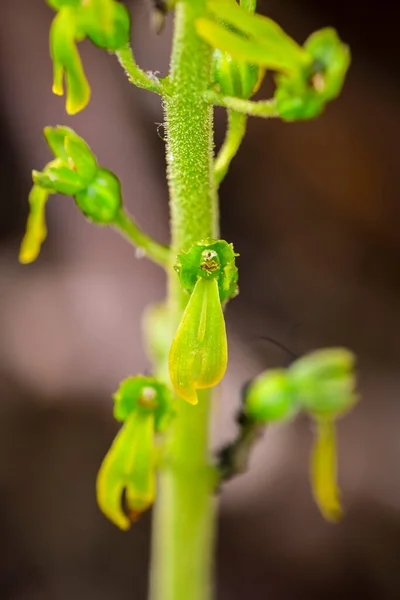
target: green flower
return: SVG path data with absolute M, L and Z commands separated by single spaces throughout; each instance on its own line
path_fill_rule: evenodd
M 156 459 L 155 434 L 165 430 L 173 414 L 171 408 L 171 394 L 167 387 L 155 379 L 138 375 L 124 380 L 114 396 L 114 417 L 124 423 L 116 437 L 101 466 L 97 478 L 97 497 L 100 509 L 110 520 L 123 530 L 127 530 L 134 521 L 154 503 L 156 488 Z M 122 504 L 125 493 L 125 505 Z
M 321 113 L 328 102 L 334 99 L 340 94 L 350 62 L 350 52 L 348 46 L 342 43 L 334 29 L 327 28 L 316 32 L 309 37 L 304 46 L 312 59 L 312 64 L 292 73 L 283 73 L 276 76 L 277 87 L 275 93 L 275 98 L 277 102 L 277 111 L 283 120 L 289 121 L 313 118 Z
M 114 174 L 109 171 L 98 166 L 96 158 L 84 140 L 68 127 L 58 126 L 54 128 L 46 127 L 44 132 L 47 143 L 55 155 L 55 159 L 49 162 L 41 172 L 33 170 L 32 175 L 34 184 L 29 197 L 30 212 L 28 217 L 26 233 L 21 246 L 20 257 L 20 262 L 27 263 L 34 261 L 39 254 L 41 245 L 46 237 L 45 212 L 45 206 L 50 194 L 56 193 L 73 196 L 77 205 L 89 220 L 99 224 L 113 224 L 120 212 L 122 205 L 120 182 Z
M 197 390 L 212 387 L 218 384 L 225 374 L 228 356 L 225 323 L 221 304 L 237 294 L 237 281 L 238 277 L 233 246 L 224 241 L 207 240 L 193 245 L 188 252 L 180 252 L 175 268 L 180 278 L 182 285 L 191 295 L 172 344 L 169 355 L 169 371 L 172 384 L 178 396 L 193 404 L 198 403 Z
M 311 458 L 310 477 L 314 497 L 322 514 L 329 521 L 338 521 L 342 514 L 339 490 L 337 484 L 337 470 L 335 420 L 353 407 L 356 401 L 354 368 L 355 356 L 346 348 L 329 348 L 312 352 L 298 359 L 287 369 L 278 369 L 266 371 L 256 378 L 248 387 L 245 398 L 245 414 L 254 423 L 268 423 L 278 421 L 282 422 L 292 418 L 301 408 L 312 417 L 316 426 L 316 437 Z
M 50 50 L 54 68 L 53 92 L 58 95 L 64 95 L 64 76 L 66 81 L 67 93 L 66 110 L 68 114 L 75 114 L 84 108 L 90 100 L 90 87 L 84 72 L 77 47 L 77 43 L 88 37 L 96 45 L 109 51 L 116 51 L 130 41 L 130 16 L 125 6 L 115 0 L 47 0 L 49 5 L 57 11 L 50 30 Z

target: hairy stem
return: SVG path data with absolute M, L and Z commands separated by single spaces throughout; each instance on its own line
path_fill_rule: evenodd
M 170 252 L 168 248 L 160 244 L 142 232 L 133 219 L 126 211 L 121 210 L 113 226 L 118 231 L 154 262 L 165 268 L 168 268 L 170 263 Z
M 199 404 L 193 406 L 178 398 L 176 402 L 176 417 L 168 437 L 164 464 L 161 468 L 154 523 L 151 586 L 151 600 L 210 600 L 212 593 L 212 566 L 214 515 L 213 493 L 215 485 L 214 470 L 209 461 L 208 448 L 208 435 L 211 395 L 210 390 L 203 390 L 199 395 Z M 213 172 L 212 108 L 203 96 L 210 82 L 211 48 L 196 35 L 194 21 L 204 12 L 205 0 L 183 0 L 177 4 L 171 66 L 171 74 L 165 106 L 167 133 L 167 156 L 170 197 L 172 248 L 173 256 L 181 249 L 209 236 L 218 237 L 218 214 Z M 172 329 L 176 329 L 189 296 L 183 292 L 176 275 L 171 267 L 169 274 L 169 316 Z

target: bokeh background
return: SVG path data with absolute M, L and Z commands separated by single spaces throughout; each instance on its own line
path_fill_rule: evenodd
M 296 124 L 251 120 L 245 142 L 221 191 L 222 234 L 240 253 L 241 294 L 226 310 L 232 358 L 213 422 L 214 446 L 221 445 L 235 433 L 234 416 L 240 401 L 240 386 L 262 369 L 288 364 L 289 354 L 260 338 L 269 335 L 298 354 L 326 345 L 347 345 L 357 352 L 362 402 L 339 426 L 340 480 L 347 517 L 336 527 L 324 522 L 313 504 L 308 482 L 308 465 L 313 425 L 302 417 L 289 426 L 270 428 L 256 449 L 250 472 L 223 488 L 216 570 L 218 600 L 327 600 L 334 599 L 394 600 L 400 598 L 400 344 L 400 252 L 399 85 L 398 12 L 395 4 L 334 0 L 262 0 L 259 10 L 277 19 L 299 42 L 317 28 L 332 24 L 352 47 L 353 63 L 342 96 L 316 121 Z M 146 231 L 166 242 L 168 238 L 168 199 L 164 173 L 163 118 L 158 98 L 129 85 L 114 58 L 84 42 L 81 51 L 94 96 L 88 108 L 75 118 L 66 117 L 63 100 L 52 96 L 48 36 L 52 12 L 42 0 L 0 0 L 0 600 L 142 600 L 146 598 L 150 524 L 150 514 L 124 534 L 106 521 L 96 506 L 94 487 L 97 469 L 118 427 L 111 415 L 111 395 L 121 379 L 149 367 L 142 348 L 140 319 L 145 305 L 163 299 L 165 280 L 158 267 L 136 258 L 133 250 L 113 232 L 88 225 L 69 198 L 56 198 L 48 204 L 49 235 L 38 261 L 29 267 L 18 265 L 17 255 L 26 217 L 31 168 L 41 169 L 50 155 L 41 133 L 44 125 L 69 124 L 88 141 L 102 164 L 120 176 L 126 204 Z M 167 72 L 171 25 L 158 37 L 150 28 L 150 5 L 144 0 L 129 1 L 133 19 L 133 47 L 142 68 Z M 216 140 L 219 145 L 224 131 L 224 111 L 217 111 Z

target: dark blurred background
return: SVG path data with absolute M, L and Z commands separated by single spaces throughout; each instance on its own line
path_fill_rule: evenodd
M 353 62 L 342 96 L 316 121 L 295 124 L 250 120 L 248 135 L 221 190 L 222 234 L 240 253 L 241 296 L 229 305 L 227 317 L 231 351 L 230 367 L 214 417 L 214 446 L 227 441 L 235 432 L 233 417 L 239 403 L 241 384 L 263 369 L 287 364 L 288 354 L 260 337 L 269 335 L 299 354 L 324 345 L 347 345 L 358 353 L 362 402 L 339 426 L 340 481 L 347 518 L 336 527 L 323 522 L 312 500 L 308 482 L 308 462 L 312 439 L 312 424 L 301 418 L 290 426 L 271 428 L 254 453 L 251 471 L 223 489 L 216 571 L 218 600 L 323 600 L 338 599 L 390 600 L 400 598 L 400 361 L 399 260 L 400 256 L 399 79 L 398 10 L 395 3 L 263 0 L 259 5 L 300 42 L 314 29 L 333 24 L 352 48 Z M 29 267 L 19 265 L 16 256 L 25 225 L 31 168 L 41 169 L 50 157 L 41 132 L 45 125 L 68 124 L 88 141 L 102 164 L 121 177 L 126 204 L 146 231 L 167 242 L 168 218 L 160 106 L 158 98 L 129 85 L 115 59 L 87 43 L 80 46 L 93 95 L 89 107 L 77 117 L 66 117 L 63 100 L 52 95 L 47 33 L 53 13 L 42 0 L 0 0 L 0 600 L 142 600 L 146 599 L 150 522 L 148 514 L 128 533 L 120 533 L 97 509 L 94 486 L 97 469 L 118 427 L 111 415 L 111 395 L 121 379 L 149 367 L 142 348 L 140 317 L 145 306 L 164 297 L 164 279 L 160 270 L 145 260 L 137 260 L 131 248 L 113 232 L 90 226 L 68 198 L 53 199 L 48 206 L 49 235 L 38 261 Z M 150 28 L 150 6 L 143 0 L 128 2 L 133 15 L 133 47 L 142 68 L 167 72 L 171 26 L 157 37 Z M 220 144 L 224 128 L 223 111 L 217 111 L 216 140 Z

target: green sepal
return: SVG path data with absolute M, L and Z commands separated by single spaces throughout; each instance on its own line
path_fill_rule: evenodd
M 57 95 L 63 96 L 64 92 L 64 74 L 66 79 L 67 93 L 66 110 L 68 114 L 75 114 L 84 108 L 88 103 L 90 99 L 90 88 L 86 78 L 76 45 L 76 41 L 79 41 L 77 29 L 76 12 L 74 8 L 68 7 L 63 7 L 58 13 L 53 20 L 50 31 L 50 51 L 53 63 L 54 74 L 53 85 L 53 92 Z
M 301 403 L 305 410 L 315 417 L 320 418 L 335 418 L 348 411 L 356 402 L 358 398 L 355 392 L 355 379 L 354 368 L 355 358 L 354 354 L 345 348 L 330 348 L 315 351 L 304 356 L 294 362 L 288 370 L 288 374 L 299 396 Z
M 177 261 L 174 267 L 180 279 L 182 285 L 190 294 L 196 285 L 199 278 L 210 279 L 217 279 L 220 299 L 221 303 L 233 297 L 238 293 L 238 271 L 235 262 L 235 258 L 239 255 L 234 252 L 233 245 L 223 240 L 217 240 L 209 239 L 193 244 L 188 251 L 183 251 L 178 254 Z
M 91 40 L 95 44 L 99 47 L 112 51 L 116 51 L 130 41 L 130 33 L 131 23 L 129 11 L 121 3 L 114 0 L 91 0 L 79 14 L 79 26 Z
M 103 513 L 115 524 L 123 530 L 129 529 L 131 522 L 136 520 L 140 514 L 149 508 L 154 501 L 155 495 L 155 464 L 154 441 L 154 414 L 150 412 L 142 412 L 134 411 L 129 416 L 117 435 L 100 468 L 96 482 L 98 504 Z M 126 511 L 122 508 L 124 489 L 126 493 Z
M 234 59 L 227 53 L 216 49 L 213 55 L 213 83 L 217 91 L 225 95 L 248 99 L 257 91 L 263 78 L 264 72 L 261 68 L 256 65 L 250 65 L 242 61 L 238 61 Z
M 342 43 L 334 29 L 326 28 L 312 34 L 306 42 L 304 48 L 312 59 L 311 65 L 304 68 L 295 73 L 287 75 L 283 74 L 277 75 L 276 79 L 277 87 L 275 93 L 275 98 L 277 102 L 277 111 L 282 119 L 288 121 L 308 119 L 319 116 L 328 102 L 334 99 L 340 94 L 350 62 L 350 52 L 348 46 Z
M 78 8 L 81 4 L 81 0 L 46 0 L 47 4 L 55 10 L 59 10 L 65 7 L 73 7 Z
M 79 174 L 71 168 L 69 164 L 61 159 L 56 158 L 56 159 L 47 164 L 43 171 L 44 172 L 33 171 L 32 175 L 34 183 L 42 187 L 51 191 L 66 195 L 74 195 L 85 187 L 85 182 Z
M 29 197 L 29 204 L 30 210 L 27 222 L 25 234 L 20 247 L 19 260 L 22 264 L 27 264 L 32 262 L 36 259 L 40 252 L 41 246 L 47 235 L 47 231 L 45 219 L 45 206 L 49 196 L 52 192 L 37 185 L 33 185 Z
M 65 139 L 65 146 L 66 152 L 69 158 L 69 163 L 71 167 L 75 169 L 85 183 L 90 183 L 95 176 L 98 168 L 97 161 L 86 142 L 77 135 L 69 137 L 68 135 Z
M 169 370 L 171 381 L 177 395 L 193 405 L 198 403 L 197 390 L 212 387 L 218 384 L 225 374 L 228 355 L 225 325 L 217 282 L 215 278 L 208 279 L 199 277 L 184 312 L 169 353 Z
M 277 369 L 264 372 L 251 382 L 246 394 L 245 401 L 245 412 L 253 421 L 261 423 L 266 423 L 274 421 L 286 421 L 294 417 L 299 410 L 300 406 L 297 396 L 286 370 L 282 369 Z
M 64 160 L 68 160 L 68 156 L 65 147 L 65 140 L 67 136 L 71 137 L 74 136 L 78 137 L 74 130 L 68 127 L 64 126 L 58 126 L 54 127 L 46 126 L 44 129 L 44 136 L 47 143 L 54 154 L 56 158 L 60 158 Z
M 98 167 L 96 158 L 87 143 L 69 127 L 61 126 L 55 127 L 45 127 L 44 132 L 45 138 L 49 146 L 57 158 L 59 158 L 66 162 L 71 169 L 77 172 L 83 181 L 87 184 L 91 182 L 95 175 Z
M 128 378 L 121 382 L 117 392 L 113 395 L 114 403 L 114 418 L 119 421 L 126 421 L 133 412 L 137 411 L 145 413 L 150 412 L 154 414 L 154 427 L 156 432 L 160 432 L 164 431 L 170 422 L 173 415 L 172 406 L 172 395 L 170 389 L 164 384 L 155 378 L 139 375 Z
M 74 198 L 77 205 L 87 218 L 98 224 L 110 224 L 114 223 L 122 205 L 121 187 L 118 178 L 111 172 L 105 169 L 99 167 L 95 177 L 87 187 L 75 195 Z
M 197 20 L 196 25 L 198 34 L 214 47 L 227 52 L 234 58 L 269 69 L 287 72 L 296 71 L 299 67 L 309 63 L 309 58 L 306 51 L 301 47 L 281 29 L 279 25 L 269 18 L 253 13 L 237 5 L 236 0 L 212 0 L 206 4 L 214 18 L 201 18 Z

